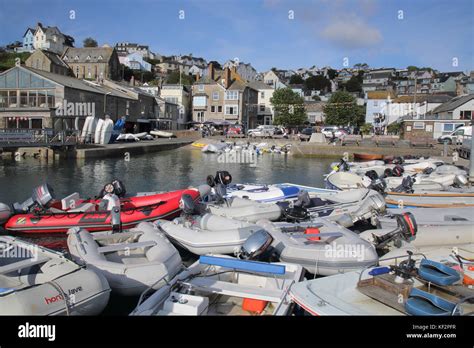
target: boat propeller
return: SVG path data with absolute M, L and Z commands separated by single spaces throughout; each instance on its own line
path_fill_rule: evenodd
M 217 171 L 215 176 L 209 175 L 207 176 L 206 181 L 209 186 L 213 187 L 217 184 L 229 185 L 232 181 L 232 177 L 230 173 L 227 171 Z
M 389 242 L 394 241 L 396 247 L 401 247 L 401 240 L 410 241 L 416 238 L 416 236 L 418 229 L 416 221 L 414 215 L 410 212 L 406 212 L 402 214 L 395 214 L 394 217 L 397 222 L 397 228 L 390 232 L 381 236 L 374 235 L 374 239 L 375 243 L 377 249 L 381 249 L 385 247 Z

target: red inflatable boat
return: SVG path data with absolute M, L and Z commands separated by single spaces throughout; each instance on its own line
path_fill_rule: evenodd
M 110 230 L 112 225 L 112 211 L 101 208 L 100 204 L 101 200 L 78 200 L 70 199 L 74 203 L 70 209 L 64 209 L 64 200 L 54 202 L 44 211 L 14 215 L 9 218 L 4 226 L 6 230 L 24 233 L 65 233 L 68 229 L 76 226 L 91 231 L 101 231 Z M 144 221 L 153 221 L 159 219 L 168 219 L 176 217 L 180 211 L 179 202 L 183 194 L 189 194 L 195 200 L 199 198 L 199 193 L 197 189 L 187 189 L 172 192 L 124 198 L 120 199 L 120 220 L 122 228 L 131 228 Z

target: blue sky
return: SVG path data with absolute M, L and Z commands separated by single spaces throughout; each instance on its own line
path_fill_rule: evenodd
M 65 33 L 73 36 L 76 40 L 76 46 L 82 46 L 83 38 L 91 36 L 100 43 L 113 45 L 120 41 L 136 42 L 149 45 L 152 50 L 164 55 L 192 53 L 210 60 L 224 61 L 235 58 L 252 64 L 259 72 L 273 67 L 292 68 L 329 65 L 336 68 L 342 68 L 346 57 L 350 66 L 359 63 L 367 63 L 373 67 L 404 67 L 408 65 L 429 66 L 443 71 L 474 70 L 474 0 L 246 0 L 94 0 L 14 0 L 0 0 L 0 45 L 20 39 L 28 26 L 33 26 L 39 21 L 46 25 L 56 25 Z M 75 10 L 76 19 L 69 19 L 70 10 Z M 184 19 L 179 18 L 180 10 L 184 11 Z

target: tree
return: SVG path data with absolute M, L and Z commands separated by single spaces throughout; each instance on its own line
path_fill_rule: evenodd
M 332 95 L 324 108 L 324 112 L 326 116 L 326 123 L 331 125 L 344 126 L 348 125 L 359 126 L 364 122 L 365 114 L 364 107 L 358 106 L 354 97 L 349 93 L 345 91 L 337 91 Z
M 274 108 L 275 114 L 274 125 L 293 126 L 301 125 L 308 120 L 304 106 L 304 98 L 297 93 L 293 92 L 290 88 L 280 88 L 275 91 L 270 101 Z
M 342 86 L 349 92 L 362 92 L 362 82 L 358 75 L 354 75 Z
M 333 80 L 335 78 L 337 71 L 333 69 L 328 69 L 328 76 L 330 80 Z
M 321 75 L 317 75 L 319 76 L 312 76 L 306 79 L 305 84 L 305 86 L 307 90 L 325 90 L 329 89 L 331 85 L 329 80 L 323 76 Z
M 297 74 L 293 75 L 292 75 L 289 82 L 290 85 L 300 84 L 304 84 L 305 81 L 304 80 L 300 75 L 295 75 Z
M 402 124 L 397 122 L 396 122 L 389 124 L 387 127 L 387 132 L 390 134 L 398 134 L 400 133 L 402 128 Z
M 88 37 L 83 40 L 83 47 L 98 47 L 98 44 L 96 40 L 90 37 Z
M 21 65 L 22 64 L 24 64 L 26 60 L 31 54 L 28 52 L 17 53 L 11 52 L 6 52 L 5 50 L 1 50 L 0 53 L 0 72 L 7 70 L 15 66 L 15 62 L 16 58 L 20 58 Z
M 179 71 L 174 71 L 168 75 L 166 82 L 169 84 L 179 84 L 180 82 L 180 76 Z M 185 74 L 181 73 L 181 84 L 186 85 L 191 85 L 195 82 L 194 81 L 193 77 Z
M 321 98 L 317 95 L 313 95 L 312 98 L 314 101 L 321 101 Z
M 369 66 L 367 63 L 358 63 L 354 65 L 355 70 L 356 69 L 363 70 L 368 70 Z

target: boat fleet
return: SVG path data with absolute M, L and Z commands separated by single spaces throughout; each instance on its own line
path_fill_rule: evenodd
M 107 183 L 96 197 L 83 198 L 76 192 L 59 199 L 50 185 L 44 184 L 34 189 L 32 196 L 23 202 L 8 204 L 0 203 L 0 222 L 8 235 L 0 236 L 0 315 L 97 315 L 105 309 L 111 292 L 124 296 L 137 296 L 138 302 L 129 315 L 292 315 L 296 313 L 321 315 L 472 315 L 474 308 L 474 258 L 473 203 L 469 199 L 472 191 L 463 169 L 431 159 L 397 159 L 388 163 L 377 161 L 361 163 L 339 162 L 333 164 L 324 189 L 289 183 L 263 185 L 233 183 L 230 172 L 221 171 L 207 177 L 202 185 L 169 192 L 128 193 L 120 179 Z M 60 252 L 20 239 L 24 235 L 64 235 L 68 249 Z M 402 178 L 398 186 L 390 186 L 385 181 L 390 178 Z M 467 200 L 440 200 L 442 194 Z M 442 189 L 424 188 L 433 183 L 441 184 Z M 403 197 L 404 204 L 398 204 L 397 197 Z
M 286 144 L 282 146 L 276 145 L 269 145 L 268 143 L 262 142 L 259 143 L 255 142 L 233 141 L 235 142 L 226 141 L 228 142 L 223 141 L 216 143 L 211 143 L 207 144 L 196 142 L 192 144 L 193 147 L 200 148 L 203 153 L 209 153 L 220 154 L 224 153 L 235 154 L 250 154 L 261 155 L 265 153 L 285 154 L 289 153 L 291 148 L 291 144 Z

